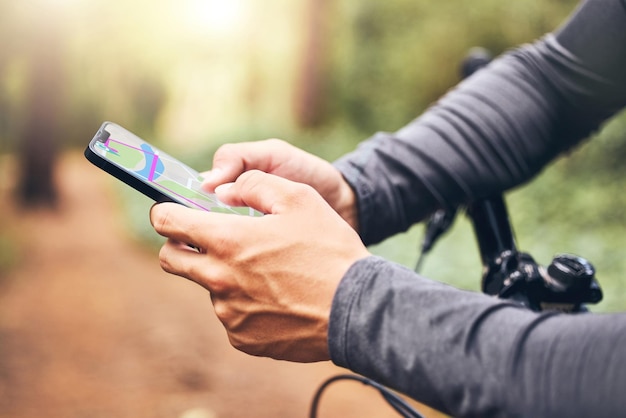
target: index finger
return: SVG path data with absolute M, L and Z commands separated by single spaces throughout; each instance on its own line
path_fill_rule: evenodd
M 275 168 L 276 164 L 274 156 L 281 153 L 281 148 L 285 146 L 283 141 L 275 139 L 262 140 L 264 141 L 236 143 L 222 145 L 216 152 L 213 159 L 213 167 L 210 171 L 203 173 L 204 177 L 203 187 L 212 193 L 216 187 L 222 184 L 235 181 L 242 173 L 254 169 L 266 172 L 270 172 Z
M 158 234 L 171 239 L 185 243 L 199 249 L 206 250 L 210 245 L 209 240 L 214 237 L 224 237 L 232 235 L 234 228 L 227 227 L 233 220 L 233 218 L 237 218 L 239 223 L 247 217 L 230 214 L 213 213 L 189 208 L 179 204 L 166 202 L 153 205 L 150 211 L 150 220 L 153 227 Z

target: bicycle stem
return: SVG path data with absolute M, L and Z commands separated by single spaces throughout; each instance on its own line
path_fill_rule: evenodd
M 518 253 L 506 205 L 502 196 L 499 195 L 473 202 L 468 205 L 466 212 L 471 221 L 477 242 L 484 270 L 482 282 L 482 291 L 488 294 L 497 295 L 505 285 L 504 280 L 518 266 L 510 263 L 516 261 Z
M 586 311 L 585 303 L 598 303 L 602 298 L 602 292 L 595 276 L 595 269 L 588 261 L 575 255 L 563 254 L 555 256 L 547 268 L 541 266 L 528 254 L 517 250 L 505 200 L 501 194 L 472 202 L 467 206 L 467 214 L 472 223 L 483 264 L 482 291 L 487 294 L 518 301 L 532 310 L 559 310 L 569 312 Z

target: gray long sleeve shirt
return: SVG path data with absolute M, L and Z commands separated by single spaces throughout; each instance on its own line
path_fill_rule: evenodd
M 626 414 L 626 314 L 587 314 L 581 315 L 535 314 L 508 302 L 433 282 L 395 264 L 374 256 L 353 264 L 341 282 L 334 298 L 329 327 L 329 347 L 332 359 L 337 364 L 374 379 L 454 416 L 617 416 Z M 438 208 L 454 206 L 501 191 L 529 180 L 556 156 L 586 138 L 607 119 L 626 106 L 626 0 L 586 0 L 562 27 L 535 43 L 510 52 L 458 86 L 430 110 L 395 134 L 379 133 L 336 163 L 357 194 L 361 235 L 365 243 L 373 243 L 404 230 Z

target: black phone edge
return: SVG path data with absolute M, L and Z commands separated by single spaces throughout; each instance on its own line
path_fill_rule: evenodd
M 151 186 L 140 180 L 113 164 L 108 162 L 105 160 L 91 149 L 91 142 L 86 148 L 84 154 L 87 160 L 106 172 L 117 178 L 126 184 L 158 203 L 167 202 L 172 202 L 181 204 L 187 206 L 183 202 L 177 201 Z

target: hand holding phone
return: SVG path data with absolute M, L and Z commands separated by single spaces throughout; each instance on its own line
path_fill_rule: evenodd
M 85 150 L 85 157 L 95 165 L 157 202 L 171 201 L 193 208 L 214 212 L 241 214 L 252 216 L 263 216 L 260 212 L 248 207 L 234 207 L 223 204 L 215 195 L 202 189 L 202 176 L 195 170 L 118 125 L 111 122 L 104 122 Z

